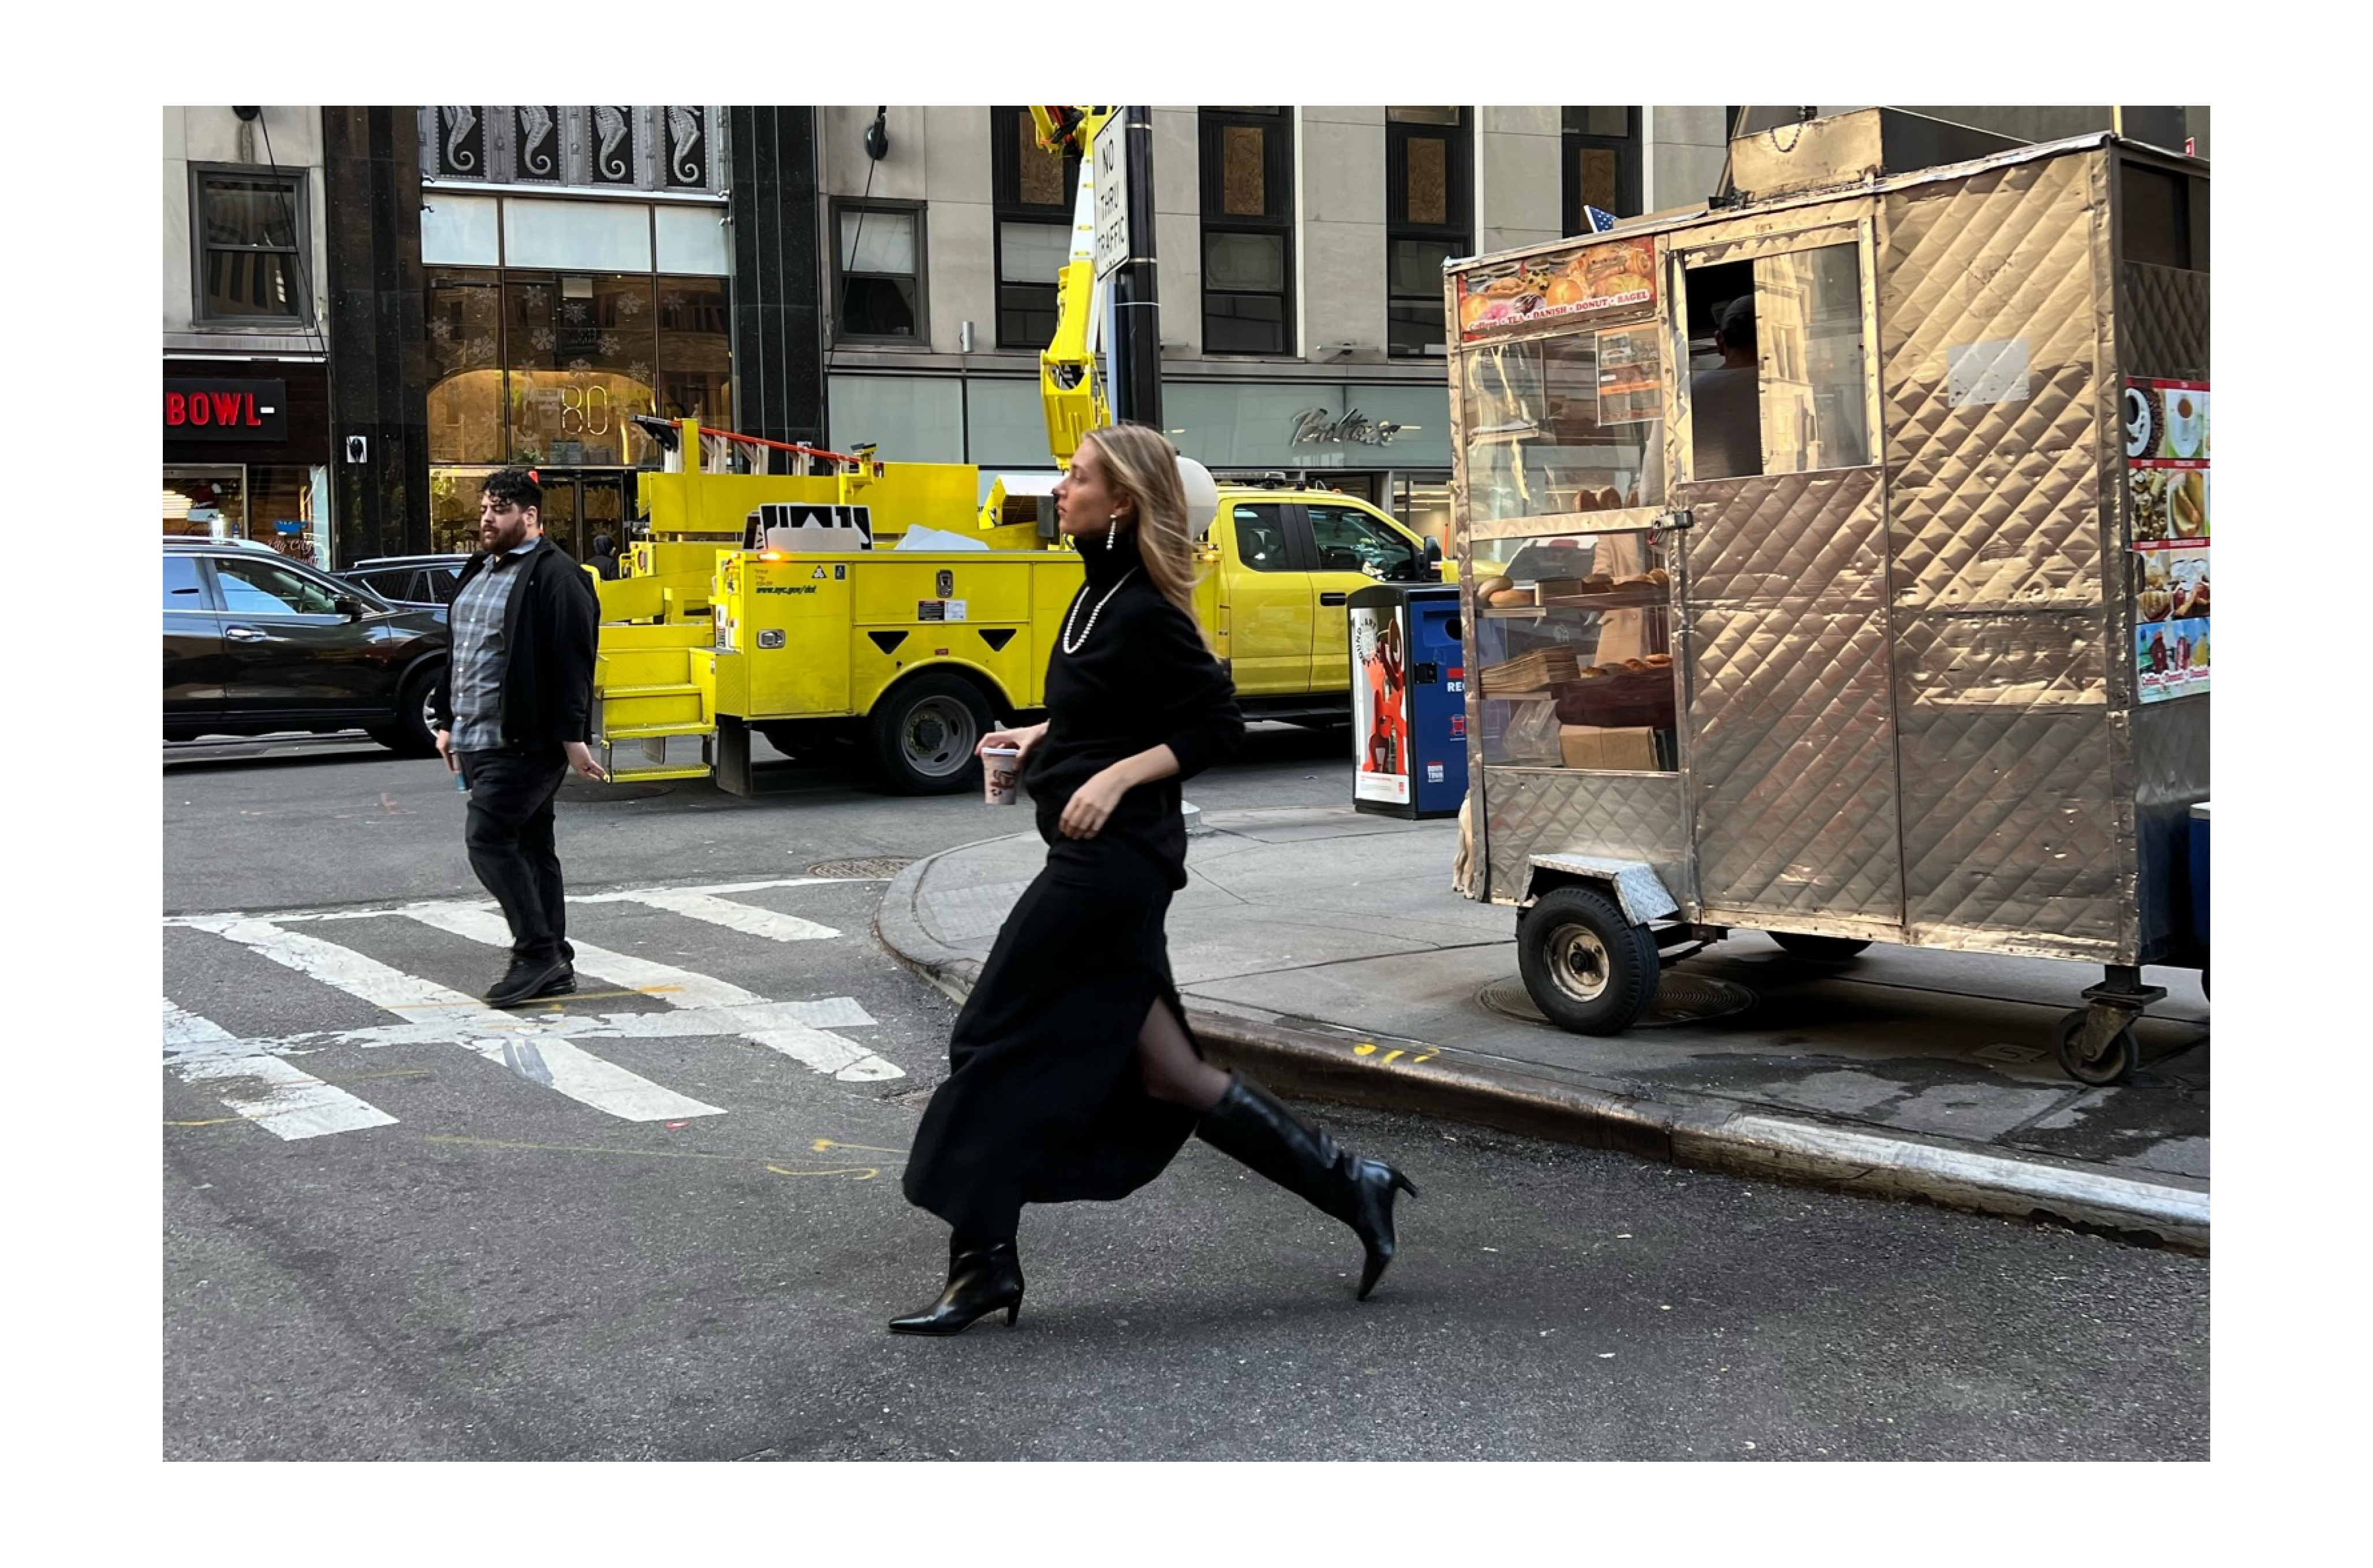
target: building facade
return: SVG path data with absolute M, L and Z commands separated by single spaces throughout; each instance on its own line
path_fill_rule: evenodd
M 319 286 L 326 241 L 321 111 L 308 105 L 258 109 L 167 107 L 164 117 L 162 521 L 166 535 L 258 539 L 302 560 L 327 559 L 333 467 L 325 315 Z
M 546 486 L 548 524 L 575 553 L 638 515 L 636 476 L 661 461 L 636 415 L 685 416 L 754 436 L 997 470 L 1048 469 L 1036 356 L 1056 326 L 1055 276 L 1069 251 L 1077 163 L 1041 150 L 1022 106 L 857 108 L 545 105 L 167 111 L 166 528 L 240 533 L 338 567 L 369 555 L 467 547 L 480 478 L 505 462 L 535 464 Z M 1181 448 L 1225 477 L 1280 474 L 1339 484 L 1435 536 L 1447 535 L 1451 463 L 1440 269 L 1444 259 L 1589 233 L 1596 223 L 1705 201 L 1723 186 L 1730 130 L 1783 136 L 1807 111 L 1730 106 L 1168 106 L 1151 111 L 1163 423 Z M 2119 124 L 2131 134 L 2206 153 L 2206 110 L 2057 108 L 1920 111 L 2033 140 Z

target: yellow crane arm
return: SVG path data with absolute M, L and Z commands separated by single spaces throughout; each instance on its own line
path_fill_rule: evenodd
M 1040 147 L 1054 153 L 1076 152 L 1081 158 L 1069 259 L 1058 275 L 1058 322 L 1052 341 L 1041 354 L 1041 391 L 1050 451 L 1058 467 L 1067 467 L 1085 432 L 1110 420 L 1109 407 L 1096 363 L 1102 334 L 1093 252 L 1095 213 L 1093 147 L 1095 133 L 1118 111 L 1118 106 L 1031 106 Z

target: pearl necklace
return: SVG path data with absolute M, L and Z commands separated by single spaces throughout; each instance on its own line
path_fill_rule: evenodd
M 1096 603 L 1091 611 L 1086 628 L 1081 631 L 1075 642 L 1071 633 L 1077 622 L 1079 605 L 1085 596 L 1085 584 L 1074 602 L 1060 640 L 1063 651 L 1068 655 L 1075 655 L 1092 634 L 1101 611 L 1138 568 L 1131 567 Z

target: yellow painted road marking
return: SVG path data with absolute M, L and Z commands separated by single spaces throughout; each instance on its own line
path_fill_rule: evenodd
M 769 1164 L 766 1168 L 772 1174 L 787 1176 L 848 1176 L 859 1181 L 874 1179 L 880 1175 L 879 1167 L 855 1166 L 803 1171 L 789 1170 Z
M 811 1147 L 813 1152 L 821 1153 L 830 1149 L 842 1149 L 905 1154 L 905 1149 L 849 1144 L 821 1138 L 813 1141 Z
M 196 1128 L 237 1123 L 246 1119 L 239 1117 L 193 1120 L 166 1120 L 163 1125 L 172 1127 Z

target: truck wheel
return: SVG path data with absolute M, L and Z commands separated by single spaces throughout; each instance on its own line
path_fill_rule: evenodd
M 370 728 L 368 731 L 376 743 L 404 756 L 435 755 L 435 719 L 431 707 L 431 695 L 443 663 L 433 661 L 419 666 L 406 677 L 398 694 L 396 717 L 391 723 Z
M 971 682 L 949 673 L 922 673 L 892 689 L 876 706 L 869 719 L 875 763 L 884 783 L 898 792 L 921 795 L 959 793 L 980 786 L 980 766 L 974 750 L 993 721 L 989 706 Z
M 1644 1012 L 1657 990 L 1660 964 L 1654 937 L 1646 928 L 1632 924 L 1610 897 L 1593 888 L 1568 885 L 1547 893 L 1518 920 L 1517 947 L 1520 973 L 1531 1000 L 1552 1023 L 1572 1033 L 1599 1036 L 1620 1034 Z
M 1870 941 L 1804 933 L 1771 931 L 1767 933 L 1781 948 L 1794 957 L 1816 962 L 1841 962 L 1854 957 L 1871 945 Z

